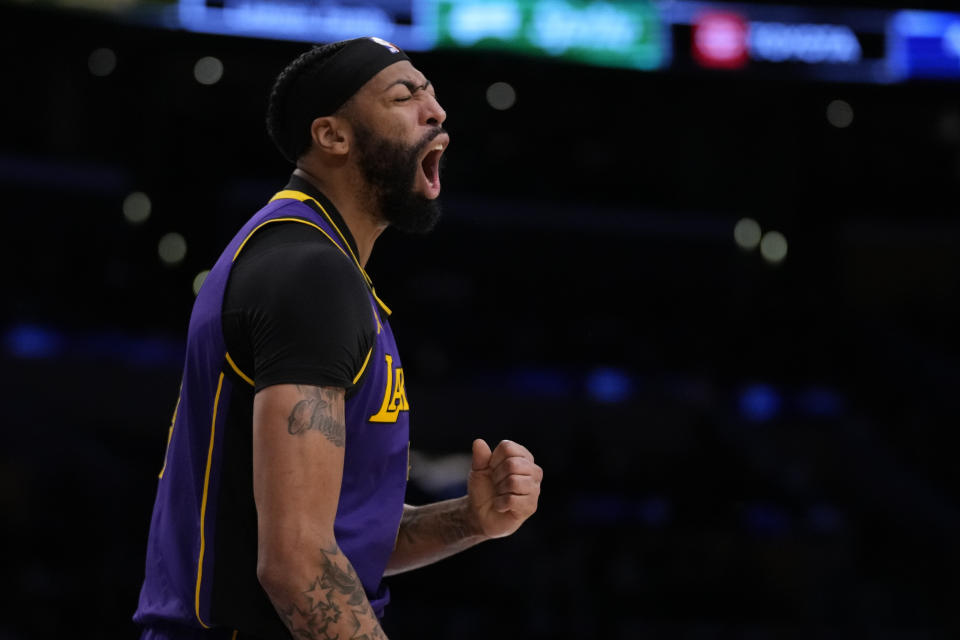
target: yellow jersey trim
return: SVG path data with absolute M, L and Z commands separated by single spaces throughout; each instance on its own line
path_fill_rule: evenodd
M 253 379 L 243 373 L 240 369 L 235 363 L 228 352 L 226 352 L 225 357 L 226 360 L 235 373 L 251 386 L 255 386 Z
M 363 275 L 368 284 L 372 282 L 364 270 L 352 248 L 342 232 L 333 221 L 331 217 L 318 200 L 300 191 L 292 190 L 282 190 L 276 194 L 271 198 L 270 202 L 280 199 L 294 199 L 302 202 L 309 201 L 316 204 L 325 217 L 343 241 L 347 249 Z
M 200 545 L 195 600 L 195 611 L 197 619 L 203 628 L 211 628 L 202 619 L 200 613 L 200 596 L 202 580 L 202 572 L 205 549 L 205 518 L 208 495 L 210 474 L 214 449 L 215 437 L 215 430 L 220 396 L 224 377 L 222 370 L 219 376 L 214 402 L 207 461 L 205 472 L 201 506 L 200 523 Z
M 371 285 L 371 292 L 376 301 L 387 314 L 388 316 L 393 314 L 391 310 L 378 296 Z
M 371 307 L 377 326 L 377 334 L 380 334 L 382 330 L 382 324 L 376 306 L 371 303 Z
M 259 229 L 268 224 L 278 222 L 298 222 L 313 227 L 325 235 L 345 256 L 350 257 L 333 239 L 323 228 L 312 222 L 299 218 L 290 217 L 288 218 L 277 218 L 265 221 L 252 230 L 246 237 L 238 248 L 233 257 L 232 261 L 235 261 L 238 257 L 245 245 L 250 239 Z
M 157 479 L 163 479 L 164 474 L 167 462 L 167 458 L 176 420 L 177 415 L 182 396 L 182 382 L 181 384 L 181 393 L 178 397 L 177 401 L 168 432 L 168 438 L 164 456 L 163 465 Z
M 315 203 L 328 222 L 334 229 L 343 241 L 344 245 L 367 283 L 371 288 L 371 292 L 378 303 L 388 315 L 392 315 L 392 312 L 386 304 L 377 296 L 373 288 L 371 279 L 364 269 L 345 236 L 319 201 L 312 197 L 300 191 L 292 190 L 282 190 L 274 195 L 270 200 L 270 202 L 281 199 L 293 199 L 302 202 L 309 201 Z
M 356 384 L 361 377 L 365 370 L 368 364 L 373 351 L 373 347 L 371 347 L 362 365 L 360 370 L 353 380 L 353 384 Z

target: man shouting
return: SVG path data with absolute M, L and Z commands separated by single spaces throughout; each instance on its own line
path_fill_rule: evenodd
M 428 564 L 483 541 L 512 534 L 537 508 L 542 472 L 525 446 L 503 440 L 492 451 L 484 440 L 475 439 L 466 497 L 422 506 L 404 505 L 409 458 L 409 410 L 403 367 L 388 319 L 391 312 L 379 298 L 364 268 L 378 236 L 390 225 L 412 232 L 428 232 L 439 218 L 440 160 L 450 141 L 432 85 L 400 49 L 378 38 L 362 38 L 316 47 L 294 60 L 277 78 L 269 102 L 267 127 L 278 148 L 296 167 L 287 186 L 249 220 L 227 246 L 203 284 L 191 314 L 181 392 L 170 430 L 149 533 L 145 579 L 134 619 L 144 627 L 144 639 L 220 638 L 305 639 L 384 638 L 379 621 L 390 595 L 381 578 Z

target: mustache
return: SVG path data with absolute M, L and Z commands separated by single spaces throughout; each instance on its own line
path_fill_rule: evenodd
M 419 156 L 423 149 L 438 136 L 448 132 L 441 126 L 436 126 L 426 133 L 424 135 L 418 143 L 412 148 L 412 155 L 415 157 Z

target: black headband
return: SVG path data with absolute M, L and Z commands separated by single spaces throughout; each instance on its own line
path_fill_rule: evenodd
M 315 118 L 332 115 L 368 81 L 385 67 L 409 59 L 404 52 L 385 40 L 371 37 L 353 39 L 317 68 L 306 71 L 297 79 L 287 98 L 285 110 L 288 126 L 284 129 L 296 138 L 305 135 Z

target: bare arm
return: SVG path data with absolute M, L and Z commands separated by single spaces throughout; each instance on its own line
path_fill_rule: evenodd
M 489 539 L 510 535 L 536 511 L 543 471 L 534 461 L 533 455 L 525 447 L 511 441 L 502 441 L 492 453 L 484 440 L 476 440 L 473 445 L 473 457 L 472 468 L 468 478 L 468 495 L 459 498 L 417 507 L 405 505 L 396 546 L 387 566 L 387 575 L 408 571 L 437 561 Z
M 365 594 L 357 574 L 335 540 L 333 527 L 342 479 L 345 437 L 344 390 L 340 388 L 299 385 L 277 385 L 263 389 L 255 395 L 253 425 L 253 455 L 254 493 L 258 515 L 258 578 L 278 613 L 294 637 L 306 640 L 386 639 Z
M 463 497 L 421 506 L 404 505 L 396 547 L 389 560 L 386 576 L 425 566 L 473 546 L 487 539 L 472 516 L 467 497 Z

